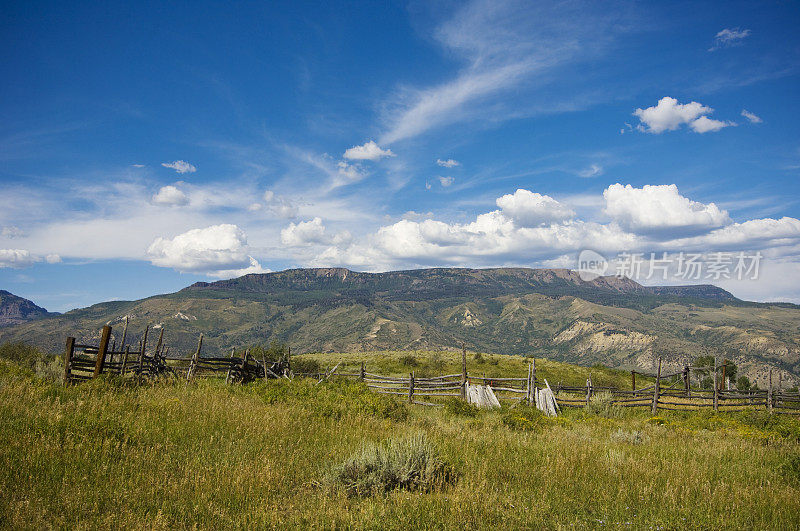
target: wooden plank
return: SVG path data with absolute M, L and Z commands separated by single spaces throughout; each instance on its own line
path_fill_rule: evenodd
M 93 377 L 94 379 L 101 374 L 105 360 L 106 352 L 107 351 L 112 328 L 107 325 L 102 328 L 101 336 Z
M 651 411 L 654 416 L 657 412 L 658 408 L 658 402 L 660 386 L 662 359 L 659 357 L 658 369 L 654 391 Z
M 68 337 L 66 341 L 65 353 L 64 362 L 64 384 L 69 384 L 71 379 L 71 367 L 75 344 L 75 337 Z

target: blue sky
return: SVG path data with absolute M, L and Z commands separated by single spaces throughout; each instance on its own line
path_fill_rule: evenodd
M 643 257 L 645 274 L 635 277 L 645 284 L 713 282 L 746 299 L 800 301 L 800 102 L 800 3 L 729 2 L 493 2 L 331 3 L 107 3 L 103 5 L 32 2 L 5 3 L 0 34 L 0 230 L 0 286 L 58 312 L 110 299 L 128 299 L 177 290 L 193 282 L 293 267 L 341 266 L 370 271 L 436 266 L 578 267 L 579 253 L 590 248 L 608 259 L 611 274 L 625 252 Z M 699 253 L 706 268 L 699 278 L 681 276 L 682 257 Z M 737 256 L 759 263 L 757 274 L 736 275 Z M 670 263 L 665 278 L 653 273 L 652 255 Z M 713 273 L 712 261 L 729 264 L 726 274 Z

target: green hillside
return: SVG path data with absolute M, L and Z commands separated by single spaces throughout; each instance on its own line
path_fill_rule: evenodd
M 664 358 L 667 370 L 678 369 L 688 360 L 707 353 L 734 360 L 742 373 L 764 386 L 770 368 L 788 386 L 797 385 L 800 374 L 800 309 L 794 305 L 747 303 L 714 286 L 645 287 L 625 278 L 602 277 L 588 283 L 570 270 L 499 269 L 431 269 L 371 274 L 339 269 L 299 269 L 210 283 L 199 283 L 178 292 L 135 301 L 105 303 L 0 330 L 0 340 L 22 340 L 58 353 L 67 335 L 75 335 L 81 341 L 96 341 L 101 325 L 112 324 L 119 340 L 125 316 L 130 318 L 129 338 L 136 342 L 146 325 L 163 328 L 172 352 L 190 353 L 202 332 L 208 352 L 278 340 L 288 342 L 295 353 L 388 350 L 455 350 L 463 343 L 471 350 L 501 354 L 526 355 L 590 366 L 598 363 L 653 372 L 659 356 Z

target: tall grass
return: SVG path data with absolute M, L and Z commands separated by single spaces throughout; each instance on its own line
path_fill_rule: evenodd
M 41 379 L 11 363 L 0 361 L 0 527 L 11 528 L 373 528 L 531 528 L 604 527 L 688 529 L 795 529 L 800 527 L 799 422 L 786 416 L 659 412 L 663 424 L 649 423 L 649 412 L 630 412 L 619 418 L 608 418 L 571 408 L 555 421 L 545 421 L 535 430 L 516 429 L 502 420 L 512 412 L 523 418 L 537 414 L 524 408 L 482 412 L 476 417 L 453 416 L 443 409 L 373 402 L 361 384 L 272 381 L 233 387 L 212 379 L 191 384 L 130 387 L 106 378 L 68 388 Z M 458 472 L 458 480 L 442 488 L 376 488 L 380 495 L 350 496 L 347 488 L 327 488 L 327 473 L 346 463 L 355 464 L 348 470 L 366 470 L 370 451 L 388 440 L 407 441 L 422 433 L 427 442 L 407 451 L 408 470 L 428 470 L 432 454 Z M 396 407 L 406 414 L 386 414 Z M 614 434 L 639 432 L 643 437 Z M 428 473 L 412 477 L 437 477 Z

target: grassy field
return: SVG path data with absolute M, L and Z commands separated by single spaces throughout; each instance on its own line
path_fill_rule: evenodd
M 7 528 L 306 528 L 310 527 L 401 528 L 704 528 L 800 528 L 800 420 L 760 412 L 726 414 L 665 412 L 654 419 L 644 411 L 626 411 L 609 418 L 580 409 L 566 410 L 562 417 L 548 420 L 526 406 L 482 413 L 460 407 L 430 408 L 409 405 L 367 391 L 362 384 L 340 381 L 318 384 L 313 380 L 259 382 L 243 386 L 227 386 L 215 379 L 190 384 L 132 387 L 111 378 L 64 388 L 10 362 L 0 360 L 0 526 Z M 333 478 L 350 457 L 371 453 L 363 447 L 389 440 L 398 448 L 423 436 L 450 472 L 448 480 L 419 491 L 397 490 L 355 496 Z M 354 367 L 366 358 L 368 371 L 408 373 L 407 352 L 339 355 Z M 589 369 L 536 361 L 548 379 L 579 384 Z M 484 355 L 487 375 L 525 374 L 524 359 L 502 358 L 495 363 Z M 416 353 L 418 371 L 430 362 L 449 373 L 460 354 Z M 624 374 L 592 368 L 593 378 L 623 378 Z M 320 364 L 333 366 L 333 358 L 318 354 Z

